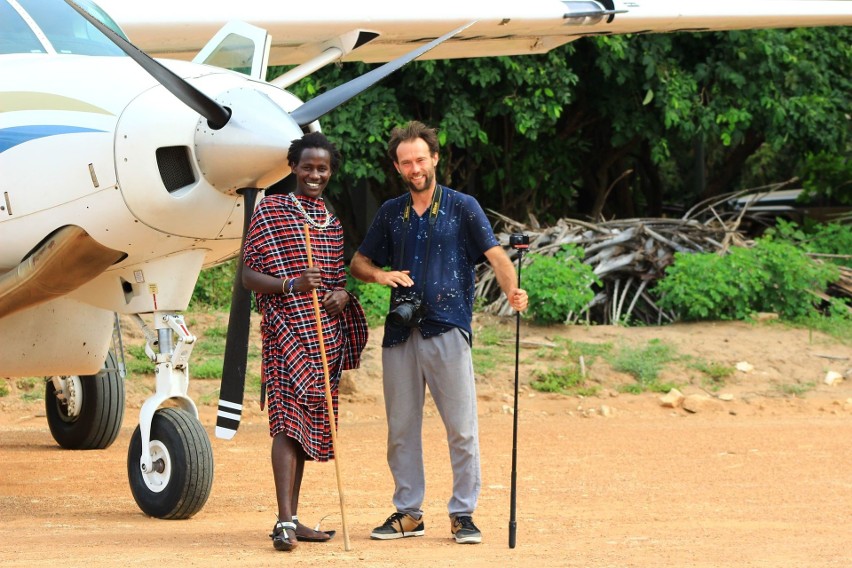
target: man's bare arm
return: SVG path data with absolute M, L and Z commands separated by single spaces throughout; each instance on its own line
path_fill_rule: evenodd
M 386 271 L 376 265 L 367 257 L 356 251 L 350 263 L 350 272 L 352 276 L 359 280 L 369 283 L 376 283 L 394 288 L 400 286 L 409 287 L 415 284 L 409 275 L 409 271 Z
M 522 311 L 526 309 L 528 302 L 528 297 L 526 291 L 517 287 L 517 275 L 514 266 L 503 248 L 499 245 L 493 247 L 485 252 L 486 257 L 494 271 L 498 283 L 501 289 L 506 295 L 510 305 L 517 311 Z

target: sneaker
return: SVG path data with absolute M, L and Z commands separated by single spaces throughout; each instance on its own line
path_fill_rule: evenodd
M 370 536 L 372 539 L 385 540 L 397 539 L 406 537 L 421 536 L 425 535 L 424 523 L 422 519 L 415 519 L 412 515 L 395 511 L 381 526 L 374 528 Z
M 456 543 L 465 544 L 471 544 L 480 543 L 482 539 L 481 532 L 474 524 L 471 516 L 451 516 L 451 531 L 455 539 Z

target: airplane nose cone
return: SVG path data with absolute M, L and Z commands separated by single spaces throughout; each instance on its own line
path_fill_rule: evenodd
M 264 93 L 252 89 L 236 88 L 221 93 L 215 100 L 231 110 L 231 118 L 226 126 L 217 130 L 211 128 L 203 117 L 199 119 L 195 136 L 195 151 L 201 173 L 210 184 L 222 193 L 233 194 L 239 189 L 248 187 L 265 188 L 282 179 L 290 172 L 287 154 L 291 141 L 302 136 L 302 130 L 281 106 Z

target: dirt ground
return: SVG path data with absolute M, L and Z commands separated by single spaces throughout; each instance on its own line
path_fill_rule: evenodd
M 379 331 L 372 334 L 362 369 L 351 373 L 355 391 L 342 397 L 339 437 L 339 465 L 350 550 L 345 550 L 338 485 L 334 464 L 308 464 L 299 513 L 305 523 L 339 531 L 331 543 L 303 543 L 292 553 L 275 552 L 268 537 L 275 513 L 266 417 L 250 399 L 238 434 L 231 442 L 214 438 L 215 407 L 200 405 L 201 419 L 211 438 L 216 465 L 212 494 L 203 510 L 187 521 L 149 519 L 136 507 L 127 484 L 126 451 L 146 389 L 128 387 L 126 421 L 116 442 L 107 450 L 80 452 L 61 451 L 49 434 L 42 401 L 21 399 L 15 389 L 0 402 L 0 563 L 6 567 L 55 565 L 70 566 L 342 566 L 356 563 L 368 566 L 705 567 L 852 567 L 852 347 L 815 333 L 766 324 L 722 323 L 655 328 L 575 327 L 546 328 L 522 327 L 517 457 L 517 547 L 508 548 L 513 430 L 514 341 L 504 346 L 512 361 L 478 381 L 483 485 L 475 521 L 484 534 L 481 545 L 457 545 L 451 540 L 446 510 L 451 485 L 445 436 L 434 406 L 428 403 L 424 430 L 427 482 L 424 537 L 382 542 L 369 540 L 369 532 L 391 513 L 392 480 L 385 463 L 385 424 L 380 379 Z M 690 410 L 662 406 L 659 394 L 624 395 L 616 389 L 629 378 L 598 365 L 592 372 L 600 394 L 586 398 L 538 392 L 528 387 L 534 369 L 543 366 L 540 348 L 554 341 L 559 334 L 581 342 L 639 343 L 658 338 L 685 353 L 731 366 L 746 362 L 716 390 L 685 374 L 665 378 L 683 384 L 684 395 L 702 395 Z M 217 384 L 194 380 L 190 388 L 196 401 Z M 830 370 L 846 378 L 828 386 L 823 379 Z M 515 325 L 481 320 L 477 325 Z

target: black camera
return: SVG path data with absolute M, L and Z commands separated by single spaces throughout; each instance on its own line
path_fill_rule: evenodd
M 515 233 L 510 235 L 510 246 L 514 249 L 529 249 L 529 239 L 528 235 L 521 233 Z
M 387 317 L 387 321 L 395 326 L 417 328 L 425 317 L 426 307 L 423 303 L 420 294 L 414 291 L 396 288 L 392 290 L 391 297 L 391 307 Z

